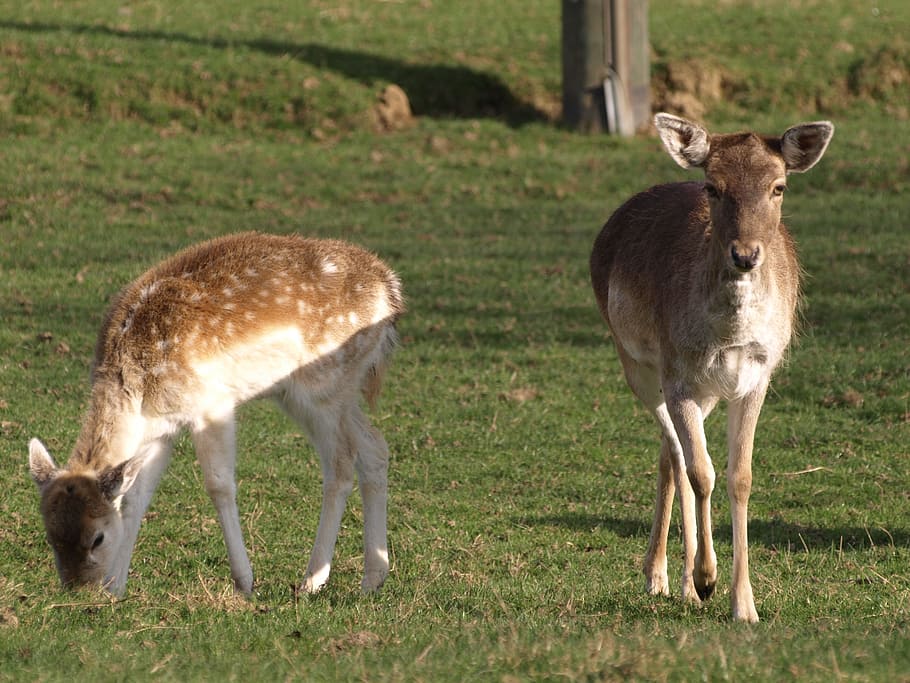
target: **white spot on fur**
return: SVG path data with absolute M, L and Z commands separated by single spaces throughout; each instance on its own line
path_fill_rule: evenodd
M 374 325 L 379 323 L 391 316 L 392 310 L 384 296 L 377 303 L 371 319 L 370 324 Z
M 144 287 L 140 291 L 139 296 L 140 302 L 147 300 L 159 287 L 159 283 L 156 281 Z
M 340 345 L 337 341 L 330 339 L 324 338 L 322 342 L 316 346 L 317 355 L 321 357 L 326 356 L 338 349 Z

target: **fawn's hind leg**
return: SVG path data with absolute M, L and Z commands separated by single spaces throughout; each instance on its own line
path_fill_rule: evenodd
M 301 588 L 310 593 L 316 593 L 328 581 L 336 542 L 348 497 L 353 487 L 354 469 L 354 446 L 345 424 L 346 400 L 313 401 L 302 388 L 299 392 L 291 389 L 282 401 L 283 407 L 307 432 L 320 460 L 322 475 L 322 503 L 316 535 Z
M 389 566 L 387 543 L 387 478 L 389 454 L 387 445 L 381 433 L 371 425 L 368 418 L 356 404 L 346 415 L 347 431 L 355 448 L 355 463 L 364 510 L 364 572 L 361 587 L 366 592 L 377 590 L 388 576 Z

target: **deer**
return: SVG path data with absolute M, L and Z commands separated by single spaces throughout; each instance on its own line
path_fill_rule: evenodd
M 661 432 L 656 504 L 643 568 L 647 593 L 670 595 L 667 568 L 667 540 L 674 496 L 679 495 L 683 549 L 682 599 L 698 605 L 714 595 L 717 579 L 717 558 L 712 542 L 711 498 L 716 473 L 707 449 L 704 421 L 721 399 L 727 403 L 727 489 L 731 504 L 733 558 L 731 586 L 732 619 L 743 623 L 759 621 L 749 575 L 747 513 L 752 484 L 752 459 L 757 422 L 773 374 L 785 355 L 794 334 L 800 291 L 800 270 L 794 240 L 780 218 L 788 174 L 809 171 L 823 156 L 835 129 L 829 120 L 794 125 L 777 138 L 751 133 L 711 134 L 701 125 L 667 113 L 657 113 L 653 121 L 665 150 L 682 168 L 702 168 L 704 181 L 660 184 L 631 197 L 614 212 L 597 235 L 590 257 L 590 276 L 598 308 L 608 326 L 628 386 L 658 422 Z
M 309 437 L 322 465 L 322 502 L 315 540 L 300 590 L 315 594 L 328 580 L 338 532 L 356 471 L 363 508 L 364 569 L 361 585 L 364 592 L 377 591 L 389 573 L 387 535 L 388 445 L 361 408 L 360 395 L 374 408 L 390 357 L 397 343 L 396 322 L 405 311 L 400 278 L 372 253 L 344 241 L 250 232 L 224 236 L 189 247 L 148 270 L 114 297 L 101 326 L 92 362 L 90 402 L 67 466 L 59 468 L 40 440 L 29 442 L 29 469 L 40 495 L 40 511 L 61 583 L 66 589 L 98 584 L 115 597 L 123 595 L 140 524 L 171 457 L 175 436 L 188 430 L 223 536 L 235 592 L 249 597 L 253 591 L 253 572 L 243 537 L 236 498 L 236 408 L 253 398 L 272 397 Z

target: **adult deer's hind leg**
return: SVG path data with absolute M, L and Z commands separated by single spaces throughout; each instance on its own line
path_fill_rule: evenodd
M 675 493 L 671 447 L 668 438 L 663 436 L 661 443 L 656 502 L 653 522 L 643 568 L 646 581 L 646 590 L 653 595 L 661 594 L 670 595 L 667 565 L 667 542 L 673 502 Z
M 661 428 L 662 436 L 659 460 L 656 504 L 648 548 L 643 565 L 647 591 L 651 594 L 669 594 L 669 582 L 667 570 L 667 542 L 674 495 L 678 489 L 680 501 L 683 533 L 686 544 L 686 555 L 682 591 L 684 599 L 696 596 L 691 580 L 692 573 L 691 568 L 695 550 L 694 501 L 691 488 L 685 475 L 685 466 L 681 447 L 664 402 L 659 373 L 653 363 L 639 362 L 628 353 L 617 337 L 616 347 L 628 385 L 644 406 L 652 412 Z

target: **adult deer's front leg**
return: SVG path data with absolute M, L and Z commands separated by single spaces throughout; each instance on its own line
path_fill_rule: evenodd
M 685 459 L 685 473 L 695 498 L 695 515 L 697 522 L 697 543 L 695 549 L 686 547 L 686 569 L 692 568 L 691 580 L 698 600 L 707 600 L 713 593 L 716 585 L 717 569 L 716 557 L 713 547 L 711 513 L 711 496 L 715 480 L 714 468 L 708 453 L 703 429 L 704 413 L 696 401 L 691 398 L 667 395 L 667 407 L 681 445 Z
M 650 544 L 645 566 L 646 576 L 654 577 L 654 570 L 659 567 L 660 553 L 666 556 L 666 538 L 669 526 L 673 487 L 678 493 L 681 516 L 681 527 L 684 549 L 684 563 L 681 583 L 683 600 L 701 602 L 694 581 L 697 541 L 696 508 L 693 490 L 686 473 L 686 465 L 682 447 L 666 404 L 661 403 L 654 412 L 663 432 L 661 459 L 666 455 L 669 470 L 661 469 L 659 476 L 657 505 Z M 664 565 L 663 571 L 666 578 L 666 569 Z
M 748 502 L 751 490 L 752 479 L 751 462 L 756 426 L 765 395 L 766 387 L 730 404 L 728 412 L 728 439 L 729 447 L 727 483 L 731 507 L 733 538 L 733 567 L 731 592 L 732 612 L 734 620 L 754 623 L 758 621 L 749 574 L 747 521 L 748 515 Z

